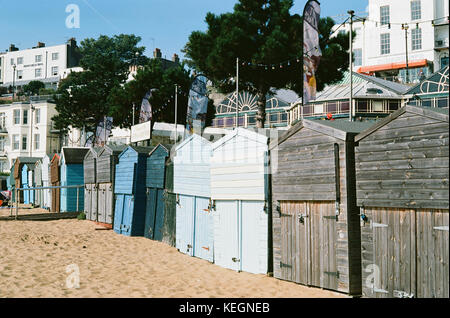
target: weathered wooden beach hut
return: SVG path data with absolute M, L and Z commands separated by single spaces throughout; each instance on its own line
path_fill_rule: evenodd
M 61 152 L 60 169 L 60 177 L 61 186 L 69 186 L 84 185 L 84 178 L 83 161 L 86 154 L 89 150 L 89 148 L 73 148 L 63 147 Z M 84 211 L 84 189 L 83 188 L 61 188 L 61 198 L 60 204 L 61 212 L 75 212 Z
M 98 214 L 97 221 L 104 224 L 112 225 L 114 220 L 114 196 L 115 174 L 116 165 L 119 163 L 119 155 L 124 151 L 127 146 L 123 145 L 113 146 L 115 145 L 108 145 L 99 150 L 96 162 L 96 179 L 98 195 L 97 208 Z
M 146 192 L 147 196 L 145 230 L 144 235 L 145 237 L 153 240 L 162 241 L 165 234 L 170 235 L 169 233 L 164 233 L 165 211 L 165 186 L 167 161 L 170 155 L 171 145 L 159 144 L 152 150 L 147 159 L 146 174 Z
M 249 129 L 237 128 L 212 145 L 211 172 L 211 197 L 213 201 L 214 210 L 214 260 L 217 265 L 234 270 L 262 274 L 267 274 L 269 265 L 268 198 L 268 178 L 267 174 L 268 156 L 268 138 L 264 135 L 260 134 Z
M 50 162 L 53 157 L 53 155 L 46 155 L 39 161 L 40 165 L 40 176 L 42 187 L 49 187 L 50 185 Z M 41 207 L 47 210 L 51 208 L 51 190 L 49 189 L 45 189 L 40 191 L 41 199 Z
M 59 167 L 60 159 L 60 154 L 55 154 L 51 160 L 50 165 L 50 185 L 53 187 L 59 187 L 61 183 L 60 180 L 60 165 Z M 61 192 L 59 188 L 53 188 L 55 189 L 51 189 L 51 212 L 58 213 L 60 212 L 60 202 Z
M 38 188 L 42 187 L 42 159 L 41 159 L 36 162 L 36 163 L 34 167 L 33 182 L 36 188 Z M 35 198 L 34 203 L 36 207 L 43 207 L 43 195 L 42 190 L 36 190 L 35 193 Z
M 182 253 L 214 262 L 213 221 L 211 210 L 210 171 L 211 143 L 197 134 L 193 134 L 175 148 L 175 155 L 173 160 L 174 168 L 174 192 L 176 196 L 176 248 Z
M 345 119 L 332 121 L 324 120 L 304 120 L 299 122 L 278 139 L 270 143 L 272 196 L 273 260 L 274 277 L 310 286 L 314 286 L 338 291 L 357 296 L 361 295 L 361 267 L 359 210 L 356 205 L 354 150 L 355 145 L 354 138 L 360 132 L 373 125 L 374 121 L 352 122 Z
M 142 147 L 128 146 L 118 157 L 119 161 L 116 166 L 114 191 L 115 199 L 114 219 L 113 228 L 116 233 L 128 236 L 144 236 L 145 219 L 146 209 L 146 190 L 145 186 L 146 170 L 146 162 L 148 155 L 153 149 L 153 147 Z
M 449 297 L 449 120 L 448 109 L 405 106 L 371 128 L 358 135 L 355 139 L 359 144 L 356 150 L 357 203 L 360 208 L 362 226 L 361 230 L 363 295 L 367 297 L 414 297 L 420 298 Z
M 33 164 L 33 165 L 41 158 L 31 157 L 19 157 L 15 160 L 14 167 L 14 173 L 13 173 L 15 181 L 15 189 L 18 189 L 22 187 L 23 183 L 23 166 L 26 164 Z M 20 191 L 19 196 L 19 201 L 20 203 L 24 203 L 24 191 Z M 28 180 L 27 183 L 28 185 Z M 30 191 L 25 191 L 28 192 Z
M 98 155 L 101 149 L 102 148 L 90 148 L 86 154 L 83 160 L 84 180 L 84 211 L 86 215 L 86 219 L 92 221 L 97 221 L 97 207 L 98 197 L 96 177 L 97 177 L 96 167 L 96 163 Z
M 169 155 L 166 161 L 166 166 L 164 202 L 164 216 L 163 231 L 162 242 L 174 247 L 176 246 L 176 201 L 177 195 L 173 192 L 174 178 L 174 172 L 173 159 L 174 151 L 172 151 L 173 147 L 172 145 Z

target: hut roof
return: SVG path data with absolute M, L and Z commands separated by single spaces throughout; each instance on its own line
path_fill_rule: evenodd
M 239 136 L 243 136 L 249 139 L 250 140 L 261 143 L 267 145 L 268 138 L 264 135 L 245 128 L 237 128 L 229 133 L 225 136 L 216 142 L 212 145 L 213 150 L 217 149 L 225 143 L 231 140 L 239 135 Z
M 173 146 L 173 144 L 167 144 L 161 143 L 159 144 L 155 147 L 153 148 L 149 154 L 150 156 L 153 153 L 160 147 L 164 148 L 167 152 L 169 155 L 170 153 L 170 152 Z
M 34 164 L 42 158 L 30 157 L 18 157 L 17 159 L 20 164 Z
M 203 137 L 199 135 L 194 133 L 194 134 L 187 138 L 182 142 L 178 145 L 176 147 L 175 151 L 177 151 L 184 147 L 185 146 L 189 143 L 194 139 L 197 139 L 201 141 L 201 143 L 206 144 L 211 144 L 208 140 Z
M 423 107 L 414 106 L 410 105 L 407 105 L 396 111 L 389 116 L 380 121 L 376 124 L 361 133 L 355 137 L 355 141 L 359 141 L 370 135 L 377 130 L 386 125 L 403 114 L 407 112 L 412 113 L 426 117 L 428 117 L 436 120 L 445 122 L 449 123 L 449 118 L 448 109 L 444 109 Z
M 273 140 L 270 144 L 270 149 L 272 149 L 279 145 L 285 141 L 300 130 L 305 127 L 341 140 L 348 140 L 349 137 L 358 134 L 372 126 L 377 122 L 373 121 L 362 121 L 364 122 L 355 121 L 351 122 L 347 120 L 337 120 L 333 121 L 323 120 L 311 120 L 305 119 L 302 121 L 300 121 L 291 128 L 285 133 L 277 140 Z
M 62 156 L 60 157 L 64 158 L 65 165 L 66 164 L 82 164 L 85 156 L 90 149 L 88 148 L 67 148 L 63 147 L 62 152 Z
M 132 149 L 139 154 L 149 154 L 154 148 L 155 147 L 150 147 L 132 146 L 130 145 L 125 148 L 120 155 L 128 149 Z

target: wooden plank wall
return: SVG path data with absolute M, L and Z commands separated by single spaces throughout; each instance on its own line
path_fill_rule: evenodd
M 169 161 L 166 166 L 165 187 L 164 201 L 165 203 L 164 210 L 164 214 L 163 237 L 162 242 L 174 247 L 176 238 L 176 196 L 173 192 L 173 164 Z
M 165 181 L 165 165 L 168 154 L 163 148 L 159 147 L 151 154 L 147 160 L 146 184 L 146 187 L 153 188 L 163 189 Z
M 358 206 L 373 207 L 400 207 L 438 209 L 449 209 L 449 130 L 449 123 L 407 112 L 360 141 L 359 145 L 356 149 L 357 188 Z
M 353 167 L 347 167 L 347 160 L 352 165 L 352 160 L 347 156 L 352 156 L 351 152 L 347 153 L 349 146 L 344 141 L 325 135 L 308 128 L 303 128 L 298 132 L 278 146 L 278 166 L 276 171 L 272 176 L 272 186 L 273 252 L 274 276 L 281 279 L 290 279 L 282 274 L 285 269 L 279 268 L 282 260 L 281 241 L 286 233 L 282 233 L 280 215 L 277 209 L 278 202 L 288 201 L 292 203 L 302 201 L 330 201 L 335 202 L 336 197 L 334 145 L 336 142 L 339 146 L 340 176 L 340 215 L 336 224 L 336 260 L 339 277 L 337 290 L 357 295 L 361 293 L 360 260 L 359 212 L 353 202 L 348 200 L 348 190 L 353 191 L 348 181 L 353 182 L 349 171 L 354 171 Z M 291 277 L 298 278 L 299 274 L 292 274 Z M 351 273 L 349 268 L 356 268 Z M 349 249 L 349 241 L 351 237 L 351 245 Z M 348 207 L 353 205 L 349 212 Z M 295 242 L 295 238 L 289 240 Z
M 117 156 L 114 156 L 109 152 L 105 150 L 102 154 L 102 155 L 97 158 L 97 182 L 100 183 L 109 183 L 113 181 L 113 172 L 114 162 L 117 161 Z
M 96 159 L 92 150 L 90 150 L 88 154 L 85 158 L 83 162 L 84 176 L 84 184 L 92 184 L 96 183 Z

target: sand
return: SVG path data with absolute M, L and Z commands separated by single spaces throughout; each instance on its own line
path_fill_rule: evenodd
M 35 221 L 0 221 L 0 297 L 15 298 L 19 297 L 98 298 L 109 297 L 198 298 L 324 298 L 347 297 L 342 294 L 304 286 L 266 276 L 228 270 L 203 260 L 188 256 L 165 244 L 138 237 L 131 238 L 116 234 L 112 231 L 97 231 L 98 226 L 90 221 L 67 220 L 41 222 Z M 9 216 L 9 210 L 0 210 L 0 216 Z

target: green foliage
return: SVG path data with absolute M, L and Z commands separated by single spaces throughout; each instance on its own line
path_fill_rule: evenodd
M 153 122 L 166 122 L 173 123 L 175 116 L 175 84 L 178 84 L 178 123 L 185 124 L 189 89 L 191 81 L 188 71 L 185 70 L 184 65 L 177 65 L 164 69 L 159 59 L 151 59 L 143 68 L 139 68 L 135 77 L 133 80 L 120 87 L 115 87 L 108 98 L 108 104 L 111 105 L 111 114 L 114 118 L 115 122 L 119 122 L 121 127 L 131 127 L 133 114 L 132 115 L 133 103 L 135 106 L 135 123 L 138 123 L 142 99 L 149 90 L 155 88 L 150 101 L 153 113 Z
M 80 220 L 86 220 L 86 214 L 83 212 L 82 212 L 78 214 L 77 219 Z
M 57 92 L 56 107 L 58 114 L 54 118 L 56 128 L 66 132 L 69 125 L 80 129 L 85 128 L 87 132 L 95 132 L 98 123 L 107 115 L 111 115 L 111 105 L 107 102 L 112 91 L 120 89 L 121 85 L 124 85 L 129 75 L 130 66 L 136 63 L 141 63 L 147 59 L 141 56 L 144 51 L 145 47 L 137 47 L 142 38 L 132 35 L 126 35 L 122 34 L 111 37 L 101 36 L 97 39 L 86 39 L 80 43 L 79 51 L 82 56 L 79 64 L 85 71 L 71 73 L 60 85 Z M 114 118 L 114 124 L 122 125 L 120 118 Z
M 297 14 L 289 14 L 293 4 L 293 0 L 241 0 L 234 6 L 234 12 L 217 15 L 210 13 L 206 15 L 206 21 L 208 28 L 206 32 L 198 31 L 192 32 L 183 51 L 188 59 L 188 65 L 208 77 L 221 92 L 228 93 L 235 89 L 236 59 L 256 65 L 266 65 L 277 64 L 290 60 L 295 60 L 303 54 L 303 29 L 302 18 Z M 302 95 L 303 91 L 302 70 L 303 65 L 301 59 L 299 63 L 294 63 L 289 67 L 270 69 L 258 67 L 244 66 L 240 68 L 239 77 L 239 88 L 258 95 L 258 126 L 262 128 L 265 117 L 266 96 L 272 88 L 289 88 Z M 330 18 L 320 19 L 320 45 L 324 55 L 318 74 L 318 89 L 323 88 L 325 84 L 336 82 L 342 78 L 344 69 L 349 65 L 346 59 L 348 47 L 348 35 L 340 35 L 330 41 L 329 34 L 334 23 Z
M 23 89 L 23 93 L 26 95 L 38 95 L 40 90 L 45 88 L 45 84 L 43 82 L 39 81 L 31 81 L 26 85 L 24 85 Z

